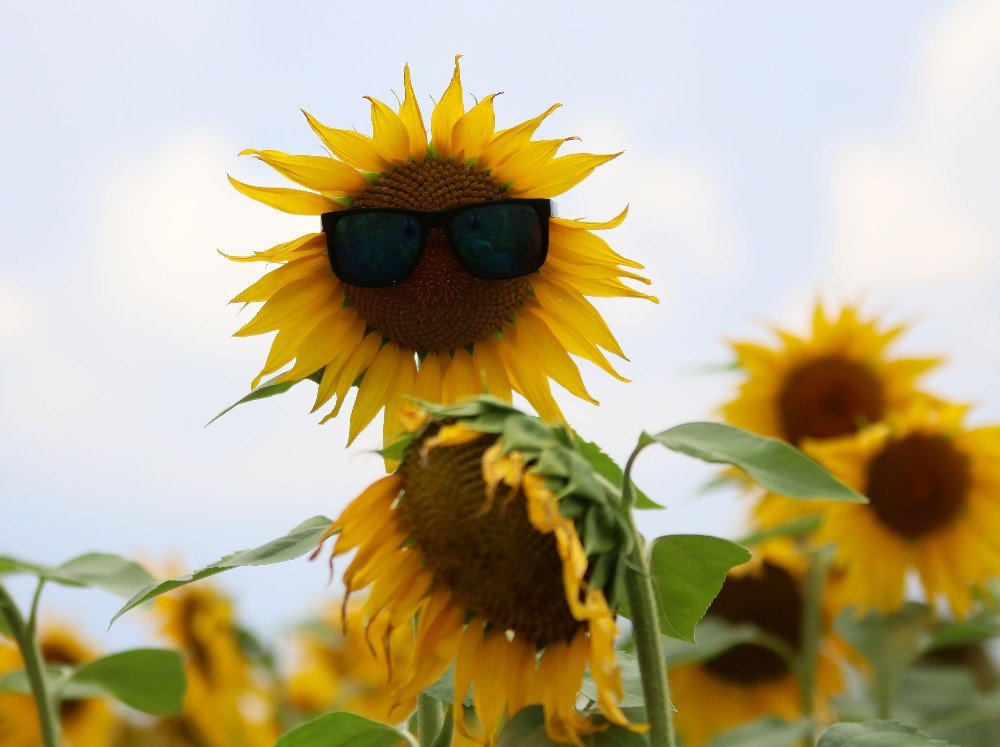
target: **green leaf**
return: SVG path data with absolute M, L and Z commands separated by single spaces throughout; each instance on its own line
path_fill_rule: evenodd
M 391 726 L 368 719 L 356 714 L 345 712 L 335 712 L 317 718 L 291 730 L 277 740 L 274 747 L 394 747 L 402 741 L 412 745 L 417 744 L 410 735 Z
M 15 670 L 0 676 L 0 692 L 4 692 L 31 695 L 32 689 L 26 670 Z M 43 670 L 43 675 L 49 692 L 58 692 L 72 672 L 68 667 L 56 666 L 46 666 Z
M 659 598 L 660 629 L 664 635 L 691 642 L 695 641 L 695 627 L 705 614 L 713 600 L 720 590 L 729 570 L 749 560 L 751 556 L 747 550 L 727 540 L 704 535 L 671 535 L 657 538 L 652 545 L 650 569 Z
M 757 626 L 745 623 L 735 624 L 717 617 L 710 616 L 702 619 L 695 629 L 696 643 L 666 638 L 662 639 L 661 646 L 667 665 L 671 667 L 700 662 L 709 660 L 740 644 L 756 642 L 760 632 Z
M 604 477 L 616 488 L 620 490 L 624 482 L 624 470 L 607 454 L 596 443 L 585 440 L 577 432 L 575 441 L 581 454 L 585 457 L 595 471 Z M 641 490 L 633 484 L 635 499 L 635 507 L 639 509 L 664 509 L 664 507 L 651 499 Z
M 238 567 L 266 565 L 288 561 L 298 558 L 316 549 L 320 538 L 331 524 L 331 520 L 323 516 L 316 516 L 298 525 L 287 534 L 254 549 L 239 551 L 223 558 L 195 572 L 159 583 L 150 584 L 137 592 L 114 616 L 109 623 L 109 627 L 122 615 L 139 605 L 167 592 L 188 584 Z
M 774 717 L 768 717 L 725 732 L 717 736 L 709 743 L 708 747 L 795 747 L 810 735 L 811 725 L 809 721 L 788 722 Z
M 186 684 L 181 655 L 175 651 L 149 648 L 124 651 L 109 655 L 80 666 L 67 679 L 60 694 L 63 699 L 75 699 L 104 696 L 114 698 L 135 709 L 158 716 L 172 716 L 180 713 Z
M 450 704 L 454 702 L 454 667 L 452 664 L 440 678 L 423 691 L 426 695 L 442 702 Z M 473 704 L 471 692 L 466 695 L 464 703 L 467 707 Z
M 544 725 L 544 716 L 541 706 L 528 706 L 517 713 L 509 720 L 503 729 L 495 747 L 548 747 L 559 744 L 548 739 Z M 644 747 L 648 745 L 646 737 L 614 724 L 609 724 L 601 731 L 582 737 L 582 744 L 586 747 Z M 604 720 L 598 717 L 597 722 L 604 725 Z M 633 714 L 627 714 L 631 719 Z
M 851 502 L 867 502 L 864 497 L 834 477 L 821 465 L 792 446 L 777 439 L 761 437 L 730 425 L 708 422 L 683 424 L 654 435 L 641 434 L 640 445 L 656 442 L 676 451 L 713 463 L 728 464 L 738 467 L 765 489 L 793 498 L 818 498 Z
M 101 553 L 88 553 L 72 559 L 54 567 L 48 567 L 8 557 L 0 557 L 0 574 L 28 573 L 49 581 L 67 586 L 97 588 L 127 598 L 154 580 L 152 575 L 140 565 L 117 555 Z
M 933 633 L 930 645 L 930 649 L 944 648 L 981 642 L 1000 636 L 1000 621 L 991 615 L 984 615 L 979 617 L 971 617 L 964 620 L 948 621 L 941 624 Z
M 319 383 L 322 377 L 323 369 L 305 378 L 290 382 L 274 383 L 284 374 L 279 374 L 266 381 L 258 387 L 242 398 L 225 408 L 206 423 L 205 428 L 237 407 L 246 403 L 264 399 L 283 393 L 302 381 L 309 380 Z
M 822 734 L 816 747 L 929 747 L 946 745 L 950 743 L 930 738 L 913 727 L 890 721 L 871 721 L 862 723 L 842 723 L 833 725 Z
M 793 539 L 806 536 L 818 529 L 822 522 L 822 516 L 807 516 L 797 518 L 770 528 L 757 531 L 738 540 L 739 544 L 745 546 L 754 546 L 771 539 L 778 538 L 786 538 Z
M 891 694 L 897 690 L 904 670 L 924 652 L 932 639 L 933 611 L 925 605 L 911 602 L 889 615 L 869 614 L 863 617 L 858 617 L 855 609 L 849 609 L 840 614 L 834 622 L 835 630 L 866 658 L 873 668 L 876 680 Z

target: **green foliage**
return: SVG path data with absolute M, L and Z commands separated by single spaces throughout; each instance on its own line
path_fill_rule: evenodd
M 949 743 L 931 738 L 923 734 L 913 727 L 890 721 L 871 721 L 863 723 L 842 723 L 833 725 L 822 734 L 816 747 L 940 747 Z
M 172 716 L 180 713 L 186 684 L 181 656 L 176 651 L 146 648 L 124 651 L 109 655 L 82 665 L 69 676 L 60 694 L 62 698 L 73 699 L 85 697 L 104 696 L 112 697 L 131 707 L 144 712 L 160 716 Z
M 206 423 L 205 428 L 240 405 L 272 397 L 287 391 L 302 381 L 309 380 L 319 383 L 322 377 L 323 369 L 307 377 L 296 381 L 280 383 L 275 383 L 283 374 L 278 374 L 262 384 L 248 394 L 224 409 Z
M 747 623 L 737 624 L 712 616 L 701 619 L 695 630 L 696 643 L 674 639 L 663 639 L 661 646 L 667 665 L 672 667 L 701 662 L 711 659 L 740 644 L 753 643 L 763 646 L 761 631 L 757 626 Z
M 768 717 L 725 732 L 717 736 L 710 742 L 708 747 L 796 747 L 811 734 L 812 726 L 809 721 L 788 722 L 774 717 Z
M 266 565 L 288 561 L 298 558 L 316 549 L 319 539 L 331 524 L 331 520 L 323 516 L 316 516 L 296 526 L 287 534 L 253 549 L 235 552 L 195 572 L 162 582 L 149 584 L 135 593 L 123 607 L 111 619 L 110 624 L 130 610 L 164 593 L 188 584 L 238 567 Z
M 579 451 L 591 465 L 595 471 L 606 479 L 620 491 L 624 481 L 624 470 L 607 454 L 596 443 L 585 440 L 576 433 L 576 443 Z M 655 510 L 665 508 L 660 504 L 650 499 L 639 487 L 633 486 L 635 497 L 635 507 L 639 509 Z
M 680 425 L 654 435 L 642 434 L 639 443 L 640 447 L 653 443 L 658 443 L 670 449 L 712 463 L 729 464 L 741 469 L 758 484 L 768 490 L 793 498 L 807 499 L 814 498 L 852 502 L 867 502 L 864 497 L 834 477 L 822 466 L 792 446 L 780 440 L 758 436 L 736 427 L 719 423 L 695 422 Z
M 157 716 L 172 716 L 180 713 L 186 684 L 181 655 L 171 650 L 147 648 L 118 652 L 86 663 L 78 667 L 50 666 L 45 668 L 44 675 L 50 693 L 57 699 L 66 701 L 102 697 L 113 698 L 135 709 Z M 0 680 L 0 692 L 31 694 L 31 687 L 26 672 L 19 670 L 8 674 Z
M 503 729 L 497 742 L 497 747 L 550 747 L 557 744 L 548 739 L 545 731 L 543 714 L 541 706 L 530 706 L 521 710 L 510 719 Z M 609 723 L 603 730 L 580 738 L 584 747 L 643 747 L 649 744 L 646 738 L 628 729 Z M 633 708 L 625 713 L 634 721 L 641 723 L 644 717 Z M 603 724 L 604 720 L 597 716 L 597 722 Z
M 277 740 L 274 747 L 395 747 L 401 743 L 412 745 L 417 744 L 408 734 L 391 726 L 368 719 L 353 713 L 343 712 L 335 712 L 317 718 L 291 730 Z
M 19 560 L 11 557 L 0 557 L 0 575 L 11 574 L 30 574 L 42 579 L 66 586 L 98 588 L 122 597 L 127 598 L 154 580 L 151 574 L 139 564 L 116 555 L 100 553 L 89 553 L 72 559 L 54 567 L 50 567 Z
M 650 559 L 650 570 L 658 593 L 660 626 L 661 634 L 690 642 L 695 642 L 695 627 L 705 614 L 720 589 L 730 569 L 749 560 L 751 556 L 744 548 L 729 541 L 715 537 L 698 535 L 671 535 L 658 538 L 653 542 Z
M 777 538 L 796 539 L 810 535 L 822 524 L 822 516 L 805 516 L 775 526 L 755 532 L 738 540 L 739 544 L 746 546 L 754 546 L 766 541 Z
M 898 690 L 901 678 L 906 668 L 926 650 L 932 639 L 933 612 L 927 606 L 910 602 L 889 616 L 872 613 L 860 618 L 854 609 L 845 610 L 834 622 L 835 629 L 872 665 L 877 697 L 881 701 L 883 713 L 887 712 L 894 693 Z

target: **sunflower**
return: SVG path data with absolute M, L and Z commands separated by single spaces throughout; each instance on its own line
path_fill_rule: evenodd
M 629 725 L 618 704 L 624 692 L 612 642 L 618 632 L 613 611 L 621 590 L 630 533 L 614 507 L 618 497 L 608 483 L 597 477 L 565 429 L 522 414 L 495 398 L 483 397 L 455 405 L 403 411 L 402 417 L 410 431 L 397 445 L 400 468 L 371 485 L 344 510 L 327 534 L 338 534 L 332 556 L 357 550 L 343 577 L 348 594 L 370 586 L 363 609 L 366 637 L 376 646 L 390 647 L 392 631 L 419 616 L 413 652 L 405 668 L 387 673 L 396 703 L 406 704 L 454 664 L 456 734 L 493 745 L 503 718 L 532 703 L 543 706 L 547 733 L 556 742 L 581 744 L 581 736 L 598 728 L 574 707 L 586 667 L 598 687 L 598 708 L 610 722 Z M 476 726 L 466 723 L 461 704 L 471 686 Z M 382 632 L 381 644 L 371 639 L 374 630 Z
M 252 385 L 289 366 L 274 383 L 293 383 L 310 377 L 320 383 L 313 412 L 335 399 L 336 405 L 322 422 L 338 414 L 352 385 L 359 389 L 350 419 L 349 442 L 386 407 L 385 434 L 396 433 L 399 398 L 415 394 L 425 400 L 446 403 L 485 391 L 507 401 L 517 391 L 548 421 L 562 418 L 548 380 L 593 403 L 572 355 L 585 358 L 621 380 L 603 351 L 625 357 L 611 331 L 586 296 L 654 298 L 629 287 L 622 279 L 650 282 L 633 271 L 643 266 L 619 255 L 595 231 L 615 228 L 625 219 L 627 209 L 609 221 L 591 222 L 555 217 L 548 218 L 548 255 L 538 272 L 510 279 L 480 279 L 460 265 L 439 228 L 430 231 L 418 265 L 406 281 L 386 288 L 342 283 L 332 270 L 325 233 L 311 233 L 247 257 L 228 257 L 237 261 L 259 261 L 280 265 L 233 299 L 235 303 L 264 303 L 236 336 L 276 333 L 264 366 Z M 270 150 L 244 150 L 310 191 L 252 186 L 230 179 L 238 191 L 269 206 L 294 214 L 319 215 L 349 208 L 397 208 L 430 212 L 503 199 L 552 198 L 567 191 L 616 155 L 556 154 L 567 139 L 531 140 L 539 125 L 558 105 L 529 120 L 495 133 L 494 93 L 466 111 L 457 57 L 453 77 L 430 117 L 430 139 L 411 84 L 408 68 L 404 68 L 404 98 L 397 112 L 370 96 L 373 137 L 324 125 L 307 113 L 306 120 L 332 155 L 292 155 Z
M 266 688 L 255 678 L 256 674 L 239 641 L 230 602 L 218 591 L 209 585 L 185 586 L 170 594 L 157 597 L 153 612 L 159 616 L 161 633 L 184 654 L 187 683 L 181 718 L 163 721 L 156 729 L 206 747 L 248 747 L 272 745 L 280 734 L 273 716 L 273 706 Z
M 670 669 L 671 695 L 676 711 L 676 725 L 687 747 L 704 745 L 715 735 L 767 716 L 796 720 L 802 715 L 800 682 L 786 659 L 769 648 L 750 643 L 742 643 L 704 661 Z M 789 550 L 759 552 L 750 562 L 732 569 L 706 616 L 735 624 L 752 624 L 797 652 L 801 645 L 805 563 Z M 828 698 L 842 689 L 841 667 L 844 656 L 844 645 L 831 632 L 832 610 L 824 609 L 818 665 L 816 669 L 815 712 L 820 718 L 826 718 Z
M 1000 427 L 967 428 L 964 424 L 967 406 L 920 403 L 855 435 L 823 442 L 807 441 L 803 449 L 842 480 L 870 498 L 868 504 L 839 505 L 828 501 L 809 504 L 825 518 L 815 536 L 819 543 L 832 543 L 844 574 L 839 593 L 842 604 L 890 612 L 902 605 L 907 572 L 916 569 L 929 601 L 945 598 L 957 616 L 965 615 L 974 599 L 970 588 L 1000 575 Z M 778 524 L 783 520 L 782 507 L 793 502 L 777 498 L 766 518 Z
M 748 342 L 737 342 L 732 345 L 739 367 L 746 373 L 737 396 L 720 409 L 727 422 L 763 435 L 777 437 L 799 446 L 804 439 L 827 439 L 853 434 L 866 425 L 882 420 L 887 412 L 900 410 L 927 396 L 918 391 L 917 384 L 920 377 L 942 361 L 938 358 L 893 358 L 888 355 L 889 346 L 908 328 L 904 326 L 886 327 L 875 318 L 864 318 L 857 307 L 845 306 L 836 313 L 828 313 L 818 301 L 813 312 L 811 333 L 806 336 L 797 336 L 785 330 L 775 329 L 780 342 L 774 347 Z
M 296 710 L 309 714 L 341 710 L 350 711 L 375 720 L 389 722 L 397 714 L 411 711 L 416 703 L 412 700 L 397 706 L 386 682 L 387 665 L 383 648 L 370 648 L 363 639 L 342 634 L 344 630 L 357 630 L 363 621 L 362 600 L 355 598 L 346 605 L 332 605 L 326 613 L 298 635 L 301 663 L 299 669 L 291 675 L 288 685 L 290 703 Z M 394 658 L 393 667 L 403 667 L 410 657 L 413 643 L 413 629 L 402 625 L 391 632 L 391 653 Z M 377 620 L 369 636 L 375 640 L 381 640 L 385 632 L 378 628 L 386 621 Z
M 110 742 L 115 729 L 115 719 L 109 706 L 104 700 L 96 698 L 62 700 L 59 710 L 60 726 L 64 743 L 69 747 L 106 747 Z M 43 742 L 32 697 L 28 695 L 0 693 L 0 743 L 6 747 L 40 747 Z M 41 630 L 38 640 L 42 658 L 47 665 L 57 667 L 75 667 L 94 659 L 96 655 L 92 648 L 69 625 L 48 625 Z M 24 668 L 20 654 L 12 643 L 0 640 L 0 675 Z

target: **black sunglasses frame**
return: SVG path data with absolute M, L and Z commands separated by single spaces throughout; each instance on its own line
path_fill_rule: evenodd
M 382 207 L 354 208 L 323 213 L 321 217 L 322 228 L 326 236 L 328 255 L 334 274 L 345 283 L 360 287 L 389 287 L 403 283 L 408 279 L 419 264 L 431 229 L 438 228 L 444 232 L 449 247 L 458 261 L 473 276 L 488 280 L 503 280 L 526 276 L 538 271 L 546 260 L 549 241 L 549 220 L 552 215 L 552 200 L 544 198 L 509 198 L 468 204 L 440 211 L 421 211 L 402 208 Z M 451 230 L 452 220 L 461 213 L 486 206 L 501 205 L 522 205 L 532 208 L 538 217 L 541 231 L 541 248 L 539 260 L 531 270 L 503 277 L 482 277 L 465 265 L 455 248 Z M 390 283 L 361 284 L 345 279 L 338 264 L 334 244 L 334 230 L 340 219 L 354 214 L 377 213 L 403 214 L 414 219 L 420 227 L 420 242 L 413 267 L 405 277 Z

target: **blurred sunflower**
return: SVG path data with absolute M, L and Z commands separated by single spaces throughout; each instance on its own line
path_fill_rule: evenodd
M 390 648 L 391 632 L 420 615 L 413 653 L 406 668 L 388 673 L 396 704 L 405 704 L 454 665 L 456 734 L 493 744 L 503 717 L 529 704 L 542 704 L 548 736 L 557 742 L 581 744 L 581 736 L 598 728 L 574 707 L 587 665 L 598 688 L 598 708 L 610 722 L 629 725 L 618 704 L 624 692 L 612 642 L 618 632 L 613 611 L 618 601 L 631 535 L 614 506 L 613 488 L 596 476 L 565 430 L 520 413 L 495 398 L 485 397 L 452 406 L 403 411 L 409 438 L 399 443 L 401 463 L 397 471 L 375 482 L 345 509 L 328 531 L 337 535 L 332 556 L 357 550 L 343 577 L 348 593 L 371 587 L 363 608 L 369 641 L 377 625 L 383 639 L 372 644 Z M 471 686 L 477 726 L 467 724 L 460 704 Z
M 115 719 L 107 702 L 97 698 L 62 700 L 59 711 L 60 725 L 64 744 L 68 747 L 108 747 L 115 729 Z M 0 745 L 7 747 L 41 747 L 42 741 L 35 705 L 30 695 L 0 693 Z M 76 667 L 95 658 L 96 654 L 74 629 L 64 624 L 44 626 L 39 633 L 38 641 L 43 660 L 47 665 L 57 667 Z M 12 641 L 0 640 L 0 675 L 24 668 L 20 653 Z
M 386 680 L 387 663 L 384 648 L 370 648 L 363 638 L 342 634 L 346 630 L 360 631 L 363 623 L 362 599 L 353 599 L 345 607 L 333 604 L 324 616 L 303 629 L 297 636 L 301 665 L 288 679 L 289 703 L 298 711 L 311 715 L 340 710 L 353 712 L 378 721 L 391 722 L 394 714 L 407 713 L 414 709 L 415 698 L 397 706 Z M 411 655 L 413 643 L 413 629 L 402 625 L 391 632 L 391 651 L 394 669 L 404 667 Z M 375 619 L 369 635 L 373 640 L 383 640 L 385 618 Z
M 801 685 L 787 660 L 770 648 L 743 642 L 705 661 L 670 669 L 671 697 L 676 710 L 676 725 L 687 747 L 706 744 L 717 734 L 767 716 L 796 720 L 802 716 Z M 804 560 L 792 552 L 771 550 L 755 554 L 754 559 L 730 572 L 706 617 L 736 624 L 749 623 L 778 640 L 796 654 L 802 645 L 802 631 Z M 841 668 L 845 648 L 832 632 L 832 611 L 824 608 L 815 693 L 815 713 L 821 720 L 827 716 L 829 698 L 842 689 Z
M 399 398 L 414 394 L 425 400 L 445 403 L 485 391 L 509 402 L 512 390 L 521 393 L 545 420 L 561 419 L 548 379 L 593 403 L 571 354 L 590 361 L 621 380 L 602 350 L 625 357 L 611 331 L 586 296 L 653 298 L 627 286 L 622 279 L 650 282 L 632 271 L 643 266 L 617 254 L 594 231 L 614 228 L 624 220 L 627 211 L 606 222 L 589 222 L 552 217 L 547 203 L 536 218 L 527 205 L 515 209 L 536 224 L 517 229 L 535 242 L 540 266 L 513 277 L 484 277 L 467 269 L 470 262 L 505 261 L 485 238 L 468 244 L 468 256 L 455 249 L 455 226 L 421 234 L 414 217 L 401 217 L 391 211 L 439 211 L 499 201 L 551 198 L 564 193 L 616 155 L 556 154 L 567 139 L 531 140 L 540 124 L 558 105 L 518 125 L 495 132 L 494 93 L 466 111 L 457 57 L 452 81 L 430 114 L 430 139 L 410 81 L 408 68 L 404 68 L 404 98 L 397 112 L 370 96 L 373 136 L 327 127 L 306 113 L 307 121 L 333 156 L 290 155 L 272 150 L 246 150 L 287 178 L 314 191 L 258 187 L 231 180 L 241 193 L 285 212 L 335 218 L 345 208 L 382 208 L 380 226 L 345 230 L 345 243 L 361 236 L 355 262 L 373 282 L 343 282 L 333 270 L 326 233 L 312 233 L 239 260 L 281 264 L 232 300 L 238 303 L 264 303 L 253 319 L 236 333 L 237 337 L 277 332 L 263 368 L 253 384 L 295 362 L 276 382 L 294 382 L 311 377 L 319 382 L 314 411 L 336 397 L 336 405 L 323 422 L 338 414 L 352 385 L 359 389 L 350 420 L 350 441 L 386 407 L 385 435 L 396 433 Z M 507 231 L 520 220 L 512 213 L 494 223 L 474 211 L 466 213 L 470 226 Z M 415 264 L 405 274 L 383 283 L 389 267 L 410 258 Z M 404 235 L 413 238 L 413 245 L 395 250 Z M 385 213 L 400 219 L 385 227 Z M 547 234 L 547 256 L 541 243 Z
M 720 409 L 727 422 L 762 435 L 778 437 L 798 446 L 805 439 L 828 439 L 853 434 L 866 425 L 882 420 L 887 412 L 900 410 L 927 396 L 918 391 L 917 384 L 920 377 L 942 361 L 938 358 L 890 358 L 888 348 L 906 330 L 905 326 L 885 327 L 876 319 L 865 319 L 854 306 L 844 306 L 836 313 L 829 313 L 819 301 L 814 308 L 810 335 L 798 336 L 781 329 L 775 330 L 780 342 L 775 348 L 748 342 L 737 342 L 732 345 L 739 366 L 746 374 L 736 397 Z
M 945 597 L 956 615 L 963 616 L 974 601 L 970 588 L 1000 575 L 1000 427 L 967 428 L 963 423 L 968 408 L 954 405 L 935 405 L 919 404 L 854 436 L 823 442 L 806 442 L 803 449 L 838 477 L 870 498 L 868 504 L 814 503 L 824 519 L 815 540 L 835 544 L 837 561 L 844 573 L 839 594 L 842 604 L 891 611 L 902 605 L 907 571 L 917 570 L 929 601 Z M 767 518 L 776 523 L 785 520 L 777 501 Z
M 183 587 L 157 598 L 153 611 L 159 618 L 161 633 L 184 654 L 187 683 L 181 718 L 163 720 L 154 730 L 169 735 L 180 743 L 190 743 L 206 747 L 270 747 L 280 734 L 273 712 L 274 707 L 267 689 L 257 680 L 253 667 L 240 644 L 231 604 L 217 589 L 203 583 Z

